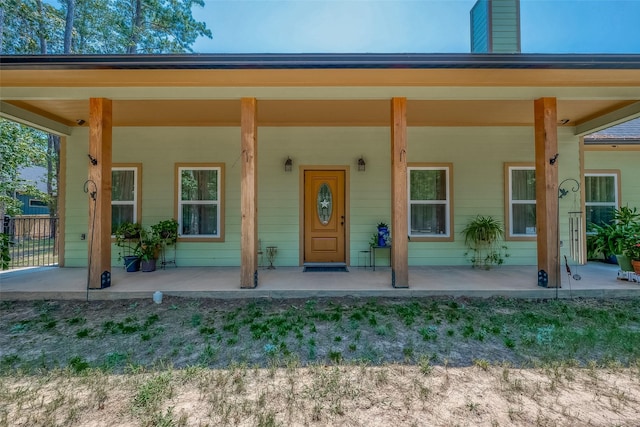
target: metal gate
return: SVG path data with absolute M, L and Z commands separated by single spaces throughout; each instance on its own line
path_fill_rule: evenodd
M 9 236 L 9 254 L 11 259 L 9 265 L 9 269 L 37 266 L 50 266 L 58 264 L 59 223 L 59 217 L 41 216 L 33 216 L 11 217 L 5 216 L 3 223 L 3 227 L 2 231 Z

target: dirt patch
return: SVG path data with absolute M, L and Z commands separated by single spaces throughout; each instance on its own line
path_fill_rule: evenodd
M 26 377 L 2 378 L 0 425 L 149 426 L 210 426 L 225 425 L 248 426 L 302 425 L 387 426 L 452 426 L 636 426 L 640 420 L 639 372 L 628 369 L 594 371 L 587 369 L 563 368 L 560 372 L 542 369 L 521 370 L 503 366 L 454 368 L 437 367 L 426 371 L 419 366 L 393 365 L 374 367 L 361 365 L 317 366 L 302 368 L 254 369 L 242 367 L 226 370 L 196 369 L 175 371 L 170 370 L 149 374 L 107 375 L 92 371 L 80 377 L 59 373 L 40 378 Z

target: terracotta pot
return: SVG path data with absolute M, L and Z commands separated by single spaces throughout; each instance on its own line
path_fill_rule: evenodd
M 640 260 L 632 260 L 631 262 L 633 266 L 635 274 L 640 274 Z

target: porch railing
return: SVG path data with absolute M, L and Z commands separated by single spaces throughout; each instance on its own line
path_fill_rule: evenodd
M 9 250 L 11 260 L 9 264 L 9 269 L 37 266 L 49 266 L 58 264 L 59 222 L 59 217 L 41 216 L 26 216 L 22 217 L 4 217 L 2 231 L 9 236 Z

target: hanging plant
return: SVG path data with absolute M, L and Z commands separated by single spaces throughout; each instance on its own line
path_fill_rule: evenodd
M 501 222 L 490 216 L 483 216 L 479 215 L 468 223 L 462 231 L 468 250 L 465 254 L 465 256 L 471 255 L 470 260 L 473 267 L 481 267 L 488 270 L 494 265 L 500 265 L 504 263 L 504 258 L 510 256 L 506 253 L 507 247 L 499 242 L 504 238 L 504 230 Z

